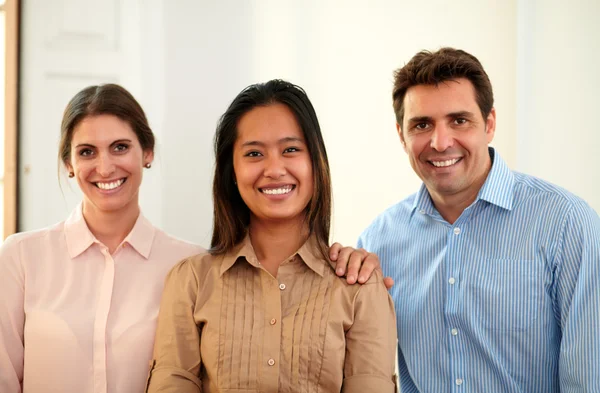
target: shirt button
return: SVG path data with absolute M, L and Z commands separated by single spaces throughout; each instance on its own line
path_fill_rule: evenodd
M 425 214 L 425 210 L 422 209 L 418 211 L 422 214 Z
M 453 231 L 455 235 L 459 235 L 461 233 L 461 229 L 457 227 L 455 227 Z
M 457 280 L 453 277 L 450 277 L 448 281 L 450 285 L 454 285 L 456 281 Z
M 268 362 L 267 362 L 269 366 L 273 366 L 275 364 L 275 360 L 273 359 L 269 359 Z
M 452 328 L 454 329 L 451 329 L 451 334 L 454 336 L 458 335 L 458 330 L 456 328 Z
M 463 379 L 459 378 L 458 377 L 455 381 L 456 385 L 460 386 L 461 385 L 463 384 Z
M 279 289 L 281 290 L 285 290 L 286 286 L 286 285 L 282 283 L 279 285 Z
M 274 318 L 270 320 L 270 324 L 273 325 L 277 324 L 276 323 L 276 319 Z

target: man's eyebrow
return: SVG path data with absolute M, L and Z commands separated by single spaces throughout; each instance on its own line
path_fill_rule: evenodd
M 459 112 L 454 112 L 447 114 L 447 117 L 452 118 L 469 117 L 473 117 L 474 115 L 472 112 L 468 111 L 457 111 Z
M 429 116 L 415 116 L 417 117 L 413 117 L 408 120 L 409 123 L 413 123 L 428 122 L 432 120 L 433 119 Z

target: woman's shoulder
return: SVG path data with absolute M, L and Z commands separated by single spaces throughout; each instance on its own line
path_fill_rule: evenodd
M 208 275 L 214 273 L 219 273 L 222 260 L 222 257 L 212 255 L 208 250 L 204 250 L 188 256 L 183 259 L 174 266 L 169 273 L 169 277 L 172 279 L 178 280 L 185 277 L 192 277 L 196 280 L 201 282 L 205 280 Z
M 7 237 L 2 244 L 2 250 L 13 250 L 22 246 L 30 246 L 36 244 L 36 243 L 41 245 L 46 244 L 49 246 L 56 243 L 54 242 L 64 237 L 64 221 L 59 223 L 58 223 L 51 226 L 39 229 L 15 233 Z
M 375 270 L 367 281 L 362 284 L 357 283 L 349 285 L 345 276 L 341 277 L 337 276 L 333 270 L 329 275 L 333 283 L 334 294 L 336 293 L 346 299 L 347 302 L 353 303 L 361 296 L 370 296 L 374 293 L 379 292 L 383 293 L 387 292 L 383 279 L 383 275 L 379 270 Z
M 340 277 L 333 272 L 333 276 L 331 279 L 335 281 L 339 285 L 343 287 L 347 290 L 357 290 L 362 287 L 367 286 L 371 286 L 380 284 L 384 286 L 383 276 L 382 272 L 376 269 L 372 273 L 366 282 L 362 284 L 358 283 L 352 284 L 348 284 L 346 276 Z

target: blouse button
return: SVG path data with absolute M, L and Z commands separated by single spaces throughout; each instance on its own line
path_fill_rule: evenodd
M 279 286 L 280 290 L 285 290 L 286 286 L 285 284 L 281 283 Z
M 271 366 L 273 366 L 275 363 L 274 359 L 269 359 L 268 361 L 268 365 Z
M 277 324 L 276 323 L 276 319 L 274 318 L 270 320 L 270 324 L 273 325 Z

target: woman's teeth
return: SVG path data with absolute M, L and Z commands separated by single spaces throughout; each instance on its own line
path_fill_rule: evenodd
M 125 179 L 121 179 L 116 181 L 108 183 L 97 182 L 96 184 L 98 188 L 105 190 L 110 190 L 114 189 L 118 187 L 124 183 Z
M 285 186 L 285 187 L 266 189 L 268 188 L 263 188 L 261 189 L 263 193 L 270 195 L 275 195 L 286 194 L 292 191 L 293 187 L 294 186 Z

